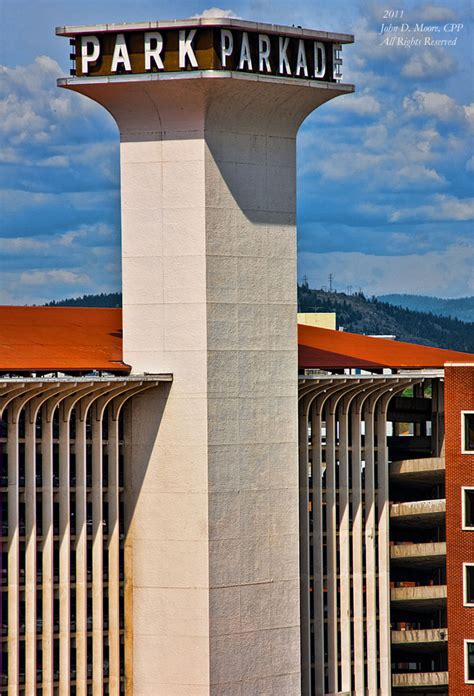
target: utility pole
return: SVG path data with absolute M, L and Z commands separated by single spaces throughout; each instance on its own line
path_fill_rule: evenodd
M 332 280 L 333 282 L 333 275 L 331 272 L 329 275 L 329 292 L 332 293 L 333 291 Z

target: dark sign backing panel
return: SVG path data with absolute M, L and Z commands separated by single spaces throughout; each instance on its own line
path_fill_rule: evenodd
M 182 29 L 156 29 L 135 31 L 131 30 L 94 32 L 73 36 L 71 42 L 75 50 L 71 55 L 75 63 L 72 73 L 79 77 L 98 77 L 128 74 L 141 74 L 201 70 L 234 71 L 272 76 L 330 82 L 340 82 L 340 65 L 335 58 L 340 58 L 341 43 L 269 32 L 245 31 L 231 27 L 198 27 Z M 159 47 L 159 59 L 149 58 L 149 67 L 146 66 L 146 40 L 151 48 L 151 54 Z M 98 51 L 98 57 L 93 60 L 89 59 Z M 118 59 L 113 67 L 114 52 Z M 188 39 L 187 50 L 182 45 Z

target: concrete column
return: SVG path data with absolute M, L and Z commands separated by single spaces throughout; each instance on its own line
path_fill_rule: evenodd
M 108 523 L 109 527 L 108 544 L 108 567 L 109 573 L 108 592 L 109 614 L 109 693 L 113 696 L 118 696 L 120 692 L 120 637 L 119 614 L 120 573 L 119 564 L 119 550 L 120 546 L 119 529 L 119 423 L 110 406 L 108 414 L 108 441 L 107 445 L 108 463 Z
M 37 619 L 36 604 L 36 588 L 37 584 L 36 569 L 36 556 L 37 552 L 36 543 L 37 535 L 36 518 L 36 419 L 31 418 L 31 407 L 27 406 L 25 417 L 25 528 L 26 544 L 25 567 L 25 617 L 26 621 L 25 640 L 25 685 L 27 694 L 36 694 L 37 645 L 36 640 L 36 623 Z
M 102 421 L 97 416 L 96 409 L 92 407 L 92 489 L 91 493 L 92 505 L 92 633 L 92 652 L 93 696 L 102 696 L 103 690 L 103 590 L 103 492 L 102 469 L 103 462 L 102 451 Z
M 367 687 L 369 696 L 376 696 L 378 692 L 377 668 L 378 664 L 377 643 L 377 590 L 376 573 L 377 569 L 376 542 L 375 538 L 377 522 L 375 512 L 375 468 L 374 437 L 374 411 L 373 396 L 368 398 L 368 404 L 364 407 L 365 439 L 364 453 L 365 467 L 365 556 L 366 578 L 366 624 L 367 646 Z
M 328 659 L 328 683 L 329 693 L 336 693 L 338 689 L 338 603 L 337 554 L 337 544 L 336 533 L 337 529 L 336 508 L 336 481 L 335 414 L 333 410 L 333 397 L 327 401 L 325 418 L 326 422 L 326 513 L 327 577 L 327 619 L 328 643 L 327 647 Z
M 19 635 L 20 631 L 19 620 L 19 462 L 18 439 L 18 419 L 14 403 L 9 406 L 8 417 L 8 438 L 7 443 L 8 465 L 8 541 L 7 545 L 8 557 L 8 674 L 9 678 L 8 687 L 8 696 L 13 696 L 19 692 Z
M 380 689 L 383 694 L 391 695 L 391 657 L 390 614 L 390 558 L 389 535 L 389 490 L 388 453 L 386 429 L 386 413 L 389 397 L 383 395 L 377 403 L 376 418 L 378 487 L 377 494 L 378 534 L 378 586 L 379 600 L 378 604 L 379 622 L 379 653 L 380 675 Z
M 339 533 L 338 544 L 339 548 L 340 602 L 340 649 L 341 671 L 341 692 L 351 692 L 352 663 L 351 606 L 350 600 L 351 596 L 350 530 L 349 511 L 349 498 L 350 494 L 349 481 L 349 406 L 352 397 L 344 396 L 339 403 Z
M 310 552 L 309 541 L 310 537 L 309 510 L 309 458 L 308 435 L 308 398 L 303 398 L 299 405 L 299 460 L 300 482 L 300 572 L 301 589 L 300 600 L 301 626 L 301 658 L 302 680 L 302 694 L 312 694 L 311 679 L 311 623 L 310 600 Z
M 43 553 L 42 581 L 43 585 L 42 598 L 42 648 L 43 670 L 43 693 L 47 696 L 52 696 L 53 692 L 53 605 L 54 583 L 53 560 L 53 449 L 52 410 L 48 403 L 43 406 L 41 414 L 42 422 L 42 438 L 41 445 L 43 489 L 42 495 Z
M 78 696 L 86 696 L 87 692 L 87 536 L 86 513 L 87 490 L 86 473 L 86 426 L 85 421 L 81 416 L 81 407 L 77 405 L 75 415 L 75 443 L 76 465 L 76 498 L 75 502 L 76 524 L 76 545 L 75 549 L 76 557 L 76 689 Z
M 69 86 L 103 104 L 115 117 L 121 133 L 121 150 L 124 358 L 136 372 L 173 372 L 174 380 L 168 399 L 150 393 L 133 399 L 131 454 L 134 465 L 128 547 L 133 557 L 133 694 L 206 694 L 243 684 L 258 691 L 300 692 L 297 416 L 295 188 L 295 138 L 300 122 L 316 107 L 345 90 L 336 84 L 320 87 L 301 82 L 238 75 L 207 79 L 202 72 L 197 79 L 138 80 L 72 81 Z
M 313 558 L 313 566 L 312 570 L 313 580 L 313 633 L 314 675 L 313 693 L 317 696 L 324 696 L 324 617 L 323 594 L 323 576 L 324 572 L 323 555 L 323 526 L 322 475 L 323 471 L 321 445 L 321 414 L 319 398 L 315 398 L 311 407 L 311 455 L 313 498 L 313 534 L 312 538 Z
M 361 399 L 364 397 L 358 396 L 352 405 L 351 412 L 352 479 L 352 545 L 353 605 L 354 649 L 354 689 L 356 696 L 365 696 L 364 643 L 363 587 L 365 582 L 363 567 L 363 519 L 361 473 L 362 458 L 361 453 Z
M 69 414 L 64 410 L 64 401 L 59 408 L 59 522 L 59 604 L 60 608 L 59 623 L 59 650 L 60 654 L 59 661 L 60 671 L 59 690 L 60 696 L 67 696 L 70 692 L 70 654 L 71 646 L 70 611 L 71 607 L 70 596 L 70 556 L 71 550 L 70 535 L 70 429 Z

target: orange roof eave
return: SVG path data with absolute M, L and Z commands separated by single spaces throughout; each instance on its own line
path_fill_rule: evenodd
M 0 372 L 44 372 L 53 371 L 76 372 L 104 371 L 129 373 L 131 368 L 122 361 L 122 309 L 66 307 L 22 307 L 2 306 L 0 310 Z
M 385 368 L 400 369 L 443 368 L 446 363 L 451 361 L 470 360 L 474 358 L 471 354 L 385 339 L 300 324 L 298 328 L 299 368 L 320 368 L 327 369 L 350 368 L 374 369 Z

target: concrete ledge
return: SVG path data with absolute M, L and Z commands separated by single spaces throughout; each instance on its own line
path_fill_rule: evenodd
M 438 499 L 436 500 L 430 500 L 396 503 L 391 504 L 390 509 L 390 516 L 392 520 L 404 519 L 408 522 L 412 522 L 419 518 L 424 522 L 428 522 L 431 517 L 434 522 L 436 518 L 442 518 L 446 511 L 446 499 Z
M 428 542 L 430 543 L 404 544 L 392 545 L 390 548 L 390 556 L 393 561 L 397 561 L 401 563 L 408 562 L 411 564 L 426 565 L 433 563 L 441 562 L 446 555 L 446 542 Z
M 443 479 L 445 468 L 445 457 L 427 457 L 425 458 L 420 458 L 394 461 L 390 463 L 390 478 L 424 482 L 433 479 Z
M 404 601 L 409 600 L 422 600 L 445 599 L 447 596 L 447 585 L 439 585 L 437 586 L 428 586 L 406 587 L 391 588 L 391 600 L 394 601 L 400 600 Z
M 433 629 L 411 630 L 400 630 L 391 632 L 391 641 L 393 645 L 420 644 L 427 644 L 446 643 L 448 639 L 448 632 L 447 628 L 437 628 Z
M 413 672 L 415 673 L 408 673 L 392 674 L 392 686 L 396 687 L 437 686 L 448 685 L 448 672 L 433 672 L 419 673 Z

